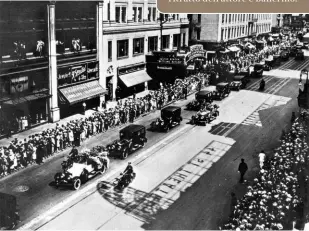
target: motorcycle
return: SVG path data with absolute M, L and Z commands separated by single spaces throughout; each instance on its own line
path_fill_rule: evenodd
M 133 173 L 131 177 L 129 174 L 127 174 L 121 173 L 119 178 L 116 178 L 113 184 L 115 189 L 121 190 L 129 186 L 130 182 L 131 184 L 132 182 L 135 178 L 136 177 L 136 173 Z

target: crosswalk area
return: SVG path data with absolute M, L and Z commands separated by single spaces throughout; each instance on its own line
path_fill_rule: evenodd
M 241 123 L 244 125 L 252 125 L 260 127 L 262 127 L 262 122 L 260 116 L 261 111 L 263 111 L 273 107 L 275 107 L 287 104 L 291 98 L 281 96 L 273 95 L 261 105 L 249 116 Z

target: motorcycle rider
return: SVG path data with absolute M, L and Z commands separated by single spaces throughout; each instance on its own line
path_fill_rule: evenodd
M 78 155 L 78 149 L 75 147 L 73 147 L 73 148 L 69 154 L 69 159 L 71 159 L 74 163 L 76 159 L 77 159 Z
M 127 177 L 127 179 L 129 182 L 132 181 L 135 175 L 134 170 L 133 172 L 133 167 L 131 163 L 132 162 L 129 162 L 123 174 L 124 177 Z

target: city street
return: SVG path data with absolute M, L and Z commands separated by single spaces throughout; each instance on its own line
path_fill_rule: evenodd
M 1 191 L 17 196 L 18 204 L 21 218 L 21 229 L 152 229 L 217 229 L 227 217 L 229 213 L 230 194 L 233 190 L 240 199 L 246 187 L 237 183 L 239 179 L 237 168 L 241 158 L 245 158 L 250 170 L 246 176 L 249 182 L 258 169 L 257 153 L 262 149 L 269 154 L 276 146 L 283 129 L 289 126 L 291 112 L 297 110 L 296 98 L 298 93 L 298 80 L 294 78 L 265 76 L 266 88 L 264 92 L 257 92 L 258 82 L 252 81 L 245 90 L 238 92 L 232 92 L 228 98 L 216 103 L 220 105 L 220 115 L 218 119 L 205 127 L 186 124 L 195 112 L 182 110 L 184 120 L 180 126 L 175 128 L 168 133 L 147 132 L 148 143 L 143 149 L 133 154 L 126 160 L 112 160 L 110 170 L 104 175 L 90 181 L 77 192 L 67 189 L 56 189 L 49 185 L 53 179 L 54 174 L 61 170 L 61 164 L 68 152 L 61 153 L 46 163 L 26 169 L 1 181 Z M 122 193 L 113 190 L 112 183 L 130 160 L 136 168 L 137 176 L 133 183 Z M 114 130 L 87 140 L 81 148 L 106 144 L 119 137 L 118 130 Z M 149 126 L 150 122 L 159 116 L 159 111 L 146 116 L 135 123 Z M 191 95 L 187 100 L 180 101 L 174 104 L 182 107 L 195 97 Z M 297 69 L 297 63 L 291 59 L 286 63 L 293 62 L 293 68 Z M 280 67 L 271 72 L 280 71 Z

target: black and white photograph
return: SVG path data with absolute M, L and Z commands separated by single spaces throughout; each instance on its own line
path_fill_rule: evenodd
M 123 0 L 61 1 L 0 1 L 0 230 L 276 230 L 309 230 L 309 14 L 229 13 L 195 14 L 169 14 L 158 11 L 156 0 Z

